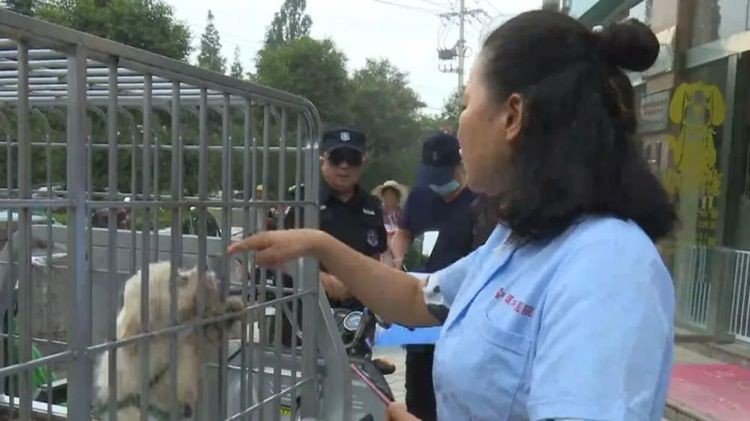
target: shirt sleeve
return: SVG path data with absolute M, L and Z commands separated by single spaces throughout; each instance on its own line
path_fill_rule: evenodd
M 647 257 L 635 247 L 622 247 L 614 240 L 607 244 L 593 244 L 583 246 L 563 260 L 547 291 L 547 295 L 540 311 L 541 323 L 531 368 L 531 380 L 528 407 L 532 420 L 564 419 L 609 420 L 640 420 L 653 419 L 654 411 L 661 411 L 672 360 L 674 334 L 673 330 L 674 294 L 670 277 L 657 257 Z
M 433 316 L 442 323 L 446 320 L 450 308 L 462 284 L 466 278 L 470 267 L 473 254 L 470 254 L 461 259 L 449 266 L 433 274 L 428 277 L 423 290 L 425 299 L 428 309 Z
M 411 220 L 414 204 L 416 192 L 412 191 L 408 196 L 403 208 L 398 218 L 397 225 L 398 223 L 398 228 L 412 232 L 413 232 L 413 224 Z

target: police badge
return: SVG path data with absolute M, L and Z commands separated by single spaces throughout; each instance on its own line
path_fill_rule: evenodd
M 367 243 L 372 247 L 377 247 L 379 243 L 379 241 L 377 233 L 375 229 L 371 229 L 367 231 Z

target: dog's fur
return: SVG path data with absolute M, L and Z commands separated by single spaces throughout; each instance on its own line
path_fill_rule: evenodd
M 150 386 L 149 403 L 160 410 L 170 412 L 171 386 L 169 371 L 164 376 L 164 370 L 172 364 L 176 365 L 177 379 L 176 396 L 179 408 L 188 415 L 194 408 L 202 386 L 202 365 L 206 360 L 206 355 L 200 352 L 218 345 L 219 332 L 238 320 L 234 320 L 179 332 L 177 340 L 177 361 L 171 361 L 170 348 L 171 334 L 148 338 L 149 376 L 148 382 L 159 379 Z M 204 307 L 203 319 L 243 310 L 242 300 L 231 298 L 222 303 L 217 279 L 211 271 L 201 278 L 196 268 L 189 271 L 179 271 L 176 280 L 176 298 L 178 323 L 183 324 L 198 320 L 198 306 L 202 299 Z M 170 280 L 171 266 L 167 261 L 149 265 L 149 331 L 157 331 L 170 327 Z M 141 341 L 118 348 L 116 352 L 117 398 L 118 402 L 133 396 L 141 396 Z M 125 284 L 123 306 L 117 317 L 117 339 L 121 340 L 141 333 L 141 271 L 132 276 Z M 98 406 L 106 406 L 109 401 L 109 356 L 107 352 L 100 356 L 95 375 Z M 140 408 L 131 405 L 118 410 L 118 420 L 140 420 Z M 107 419 L 107 412 L 101 417 Z

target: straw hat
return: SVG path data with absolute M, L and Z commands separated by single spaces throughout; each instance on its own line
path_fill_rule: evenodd
M 400 206 L 404 206 L 404 204 L 409 192 L 409 188 L 399 183 L 394 180 L 389 180 L 373 189 L 372 194 L 382 199 L 382 194 L 383 190 L 390 188 L 395 190 L 399 192 L 400 198 Z

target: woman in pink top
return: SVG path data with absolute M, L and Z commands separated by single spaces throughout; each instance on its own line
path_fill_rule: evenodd
M 381 257 L 381 261 L 393 267 L 393 255 L 391 251 L 391 241 L 398 227 L 398 222 L 400 217 L 403 204 L 408 194 L 408 188 L 400 184 L 394 180 L 389 180 L 374 189 L 372 193 L 376 196 L 381 198 L 383 205 L 383 218 L 388 240 L 388 249 Z

